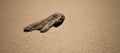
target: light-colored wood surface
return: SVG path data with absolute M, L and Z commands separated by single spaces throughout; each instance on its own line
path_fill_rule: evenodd
M 120 1 L 118 0 L 0 0 L 0 53 L 120 53 Z M 56 28 L 52 28 L 46 33 L 41 33 L 38 31 L 34 31 L 29 33 L 25 33 L 23 32 L 23 28 L 31 23 L 42 20 L 43 19 L 54 13 L 55 12 L 62 12 L 65 16 L 66 17 L 64 22 L 60 27 Z

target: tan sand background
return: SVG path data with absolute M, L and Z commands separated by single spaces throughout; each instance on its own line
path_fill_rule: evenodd
M 120 0 L 0 0 L 0 53 L 120 53 Z M 64 22 L 60 27 L 56 28 L 52 28 L 46 33 L 41 33 L 38 31 L 34 31 L 29 33 L 25 33 L 24 34 L 23 29 L 25 26 L 37 21 L 39 21 L 45 18 L 54 13 L 55 12 L 62 12 L 66 17 L 66 18 Z

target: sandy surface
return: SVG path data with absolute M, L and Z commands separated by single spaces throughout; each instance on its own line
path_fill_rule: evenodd
M 120 53 L 120 0 L 0 0 L 0 53 Z M 55 12 L 59 12 L 63 13 L 66 17 L 65 21 L 64 22 L 60 27 L 56 28 L 52 28 L 46 33 L 41 33 L 38 31 L 34 31 L 29 33 L 25 33 L 24 34 L 23 29 L 25 26 L 37 21 L 39 21 L 45 18 L 54 13 Z

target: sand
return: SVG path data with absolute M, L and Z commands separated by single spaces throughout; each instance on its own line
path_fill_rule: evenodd
M 120 10 L 120 0 L 0 0 L 0 53 L 120 53 Z M 44 33 L 40 33 L 39 31 L 35 31 L 28 33 L 23 32 L 23 28 L 28 25 L 37 21 L 39 21 L 46 18 L 56 12 L 60 12 L 64 14 L 65 16 L 66 17 L 64 22 L 60 27 L 56 28 L 51 28 L 48 32 Z

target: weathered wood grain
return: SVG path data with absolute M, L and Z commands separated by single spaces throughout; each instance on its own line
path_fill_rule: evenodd
M 61 13 L 57 12 L 53 14 L 47 18 L 42 20 L 38 22 L 33 23 L 29 25 L 24 28 L 24 32 L 30 32 L 34 30 L 38 30 L 42 33 L 47 32 L 50 28 L 54 26 L 55 27 L 56 27 L 60 26 L 63 22 L 65 18 L 65 16 Z

